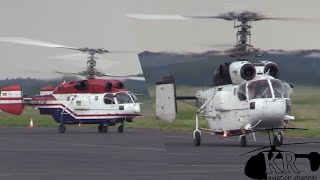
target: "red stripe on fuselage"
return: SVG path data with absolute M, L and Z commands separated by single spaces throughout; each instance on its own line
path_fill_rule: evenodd
M 43 95 L 45 96 L 40 96 L 30 97 L 32 101 L 33 100 L 58 100 L 52 95 Z
M 18 97 L 11 97 L 13 98 L 7 97 L 9 98 L 0 98 L 0 100 L 22 100 L 24 98 Z
M 12 86 L 8 86 L 1 89 L 0 91 L 21 91 L 21 86 L 19 85 L 10 85 Z

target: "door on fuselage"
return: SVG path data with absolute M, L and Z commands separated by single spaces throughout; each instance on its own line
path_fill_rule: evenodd
M 132 113 L 132 109 L 133 110 L 135 109 L 135 105 L 138 105 L 138 103 L 137 99 L 132 93 L 128 91 L 123 91 L 125 92 L 120 92 L 116 94 L 115 93 L 115 97 L 119 106 L 119 110 L 121 111 L 125 111 L 127 113 Z
M 108 93 L 104 95 L 103 100 L 104 106 L 103 104 L 103 109 L 106 110 L 116 111 L 119 110 L 119 106 L 116 102 L 116 100 L 114 96 L 114 94 L 110 93 Z

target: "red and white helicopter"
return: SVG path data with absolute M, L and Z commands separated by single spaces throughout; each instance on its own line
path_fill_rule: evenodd
M 55 48 L 60 48 L 76 50 L 89 54 L 86 70 L 78 73 L 69 73 L 72 74 L 86 76 L 86 79 L 82 80 L 68 82 L 64 82 L 55 88 L 49 86 L 42 88 L 39 95 L 27 97 L 23 96 L 21 85 L 13 85 L 2 88 L 0 93 L 0 110 L 15 115 L 20 115 L 23 111 L 24 105 L 32 106 L 40 110 L 40 114 L 47 115 L 51 115 L 56 122 L 60 124 L 58 129 L 60 134 L 65 132 L 65 124 L 99 124 L 98 129 L 100 133 L 108 133 L 108 126 L 114 126 L 119 123 L 118 132 L 121 133 L 124 131 L 124 122 L 132 122 L 132 119 L 140 115 L 140 104 L 135 94 L 125 89 L 124 84 L 119 79 L 128 80 L 126 79 L 144 81 L 143 77 L 129 75 L 125 76 L 106 74 L 102 73 L 95 69 L 96 63 L 96 54 L 110 53 L 111 52 L 103 49 L 77 48 L 24 38 L 16 37 L 1 37 L 0 41 Z M 99 79 L 95 77 L 109 77 L 106 79 Z M 116 80 L 108 79 L 110 78 L 118 79 Z

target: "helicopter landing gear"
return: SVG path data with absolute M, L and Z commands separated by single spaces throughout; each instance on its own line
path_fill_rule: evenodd
M 242 134 L 244 135 L 240 135 L 239 138 L 239 142 L 241 147 L 245 147 L 247 144 L 246 134 Z
M 98 128 L 98 132 L 101 133 L 107 133 L 108 131 L 108 125 L 106 124 L 99 124 Z
M 61 133 L 65 133 L 66 128 L 65 127 L 64 123 L 60 123 L 59 127 L 58 128 L 58 132 Z
M 279 131 L 281 132 L 276 132 L 274 135 L 274 142 L 273 142 L 275 146 L 281 146 L 283 143 L 283 131 Z
M 123 133 L 124 131 L 124 124 L 122 122 L 121 124 L 118 128 L 118 133 Z
M 100 124 L 98 126 L 98 132 L 101 133 L 102 133 L 102 126 L 104 125 Z
M 193 142 L 194 146 L 200 146 L 201 142 L 201 132 L 199 130 L 195 130 L 193 133 Z
M 194 146 L 200 146 L 201 142 L 201 130 L 200 132 L 199 127 L 198 112 L 196 115 L 196 129 L 193 133 L 193 142 Z

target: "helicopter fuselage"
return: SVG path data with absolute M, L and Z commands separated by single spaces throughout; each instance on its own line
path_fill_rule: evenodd
M 120 104 L 115 98 L 112 104 L 105 101 L 104 98 L 107 96 L 116 97 L 119 93 L 130 97 L 129 91 L 121 91 L 116 93 L 77 94 L 55 94 L 40 96 L 35 96 L 28 100 L 28 104 L 37 108 L 40 112 L 40 114 L 51 115 L 55 121 L 59 123 L 63 120 L 65 124 L 103 124 L 114 125 L 120 122 L 126 121 L 131 122 L 134 117 L 139 116 L 140 108 L 139 103 L 128 102 Z
M 194 100 L 198 110 L 196 114 L 196 127 L 194 133 L 194 141 L 196 146 L 199 146 L 201 141 L 201 130 L 209 131 L 214 134 L 222 135 L 225 137 L 239 135 L 240 137 L 241 146 L 245 146 L 247 141 L 245 136 L 252 133 L 255 139 L 254 132 L 261 131 L 268 129 L 281 129 L 286 128 L 290 125 L 289 121 L 293 120 L 294 116 L 289 115 L 291 107 L 291 103 L 292 85 L 278 79 L 279 71 L 275 63 L 268 61 L 261 61 L 257 63 L 252 63 L 248 61 L 236 61 L 231 63 L 226 63 L 219 66 L 214 74 L 213 81 L 214 86 L 210 89 L 198 91 L 195 96 L 177 96 L 174 78 L 171 76 L 162 78 L 164 79 L 157 82 L 156 95 L 156 116 L 160 119 L 171 122 L 175 121 L 177 109 L 177 100 Z M 204 117 L 209 125 L 209 129 L 200 127 L 199 122 L 199 117 Z M 275 141 L 278 141 L 280 145 L 283 141 L 283 132 L 280 130 L 277 134 Z
M 207 101 L 209 100 L 203 110 L 202 114 L 204 114 L 205 118 L 209 125 L 210 129 L 216 132 L 222 132 L 230 134 L 234 133 L 239 134 L 239 132 L 243 132 L 249 128 L 253 127 L 257 129 L 272 128 L 282 128 L 284 124 L 283 122 L 288 114 L 288 104 L 290 100 L 286 93 L 277 88 L 276 86 L 282 86 L 283 82 L 267 75 L 254 77 L 254 79 L 234 86 L 233 84 L 214 87 L 205 91 L 199 91 L 196 95 L 196 103 L 199 108 Z
M 54 89 L 50 87 L 46 87 L 42 88 L 39 95 L 27 97 L 23 97 L 21 87 L 17 85 L 6 87 L 1 90 L 0 103 L 0 109 L 10 114 L 19 115 L 22 113 L 24 105 L 32 106 L 39 110 L 41 115 L 51 115 L 56 122 L 62 124 L 96 124 L 108 126 L 113 126 L 120 122 L 122 126 L 125 121 L 132 122 L 132 119 L 140 115 L 140 104 L 134 94 L 124 88 L 124 84 L 120 81 L 116 80 L 88 79 L 89 80 L 84 80 L 68 82 L 64 82 Z

